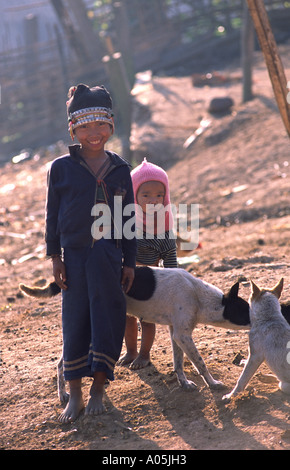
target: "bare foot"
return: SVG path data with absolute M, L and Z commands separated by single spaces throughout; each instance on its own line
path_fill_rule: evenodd
M 131 364 L 129 367 L 133 370 L 136 370 L 147 367 L 149 364 L 150 366 L 150 357 L 143 357 L 139 355 Z
M 105 410 L 105 408 L 103 402 L 103 393 L 99 393 L 97 394 L 91 395 L 91 396 L 86 407 L 85 414 L 88 415 L 97 415 L 102 414 Z
M 105 409 L 103 402 L 103 398 L 104 390 L 106 379 L 106 374 L 102 372 L 96 372 L 94 375 L 94 381 L 91 387 L 90 394 L 90 398 L 87 405 L 85 412 L 86 415 L 98 415 L 104 413 Z
M 84 404 L 81 391 L 78 393 L 71 393 L 69 398 L 69 402 L 64 410 L 60 415 L 58 419 L 61 423 L 67 423 L 75 421 L 84 407 Z
M 127 352 L 126 354 L 125 354 L 118 360 L 117 365 L 124 366 L 132 363 L 137 357 L 138 353 L 136 352 L 135 354 Z

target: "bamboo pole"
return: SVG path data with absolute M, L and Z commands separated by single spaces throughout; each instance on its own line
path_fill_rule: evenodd
M 263 0 L 247 0 L 249 10 L 252 17 L 258 38 L 265 60 L 276 100 L 283 122 L 289 137 L 290 137 L 290 106 L 287 100 L 287 81 L 282 63 L 277 46 L 269 21 Z

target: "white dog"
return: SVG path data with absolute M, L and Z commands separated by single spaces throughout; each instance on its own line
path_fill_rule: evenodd
M 182 268 L 166 268 L 136 267 L 135 277 L 132 287 L 126 296 L 128 314 L 135 316 L 145 321 L 169 326 L 172 343 L 174 368 L 180 385 L 187 389 L 193 389 L 197 386 L 191 381 L 187 380 L 183 368 L 183 357 L 185 353 L 209 386 L 214 387 L 220 387 L 224 385 L 212 377 L 198 351 L 192 339 L 192 332 L 197 324 L 203 324 L 232 329 L 249 329 L 249 306 L 247 302 L 238 296 L 239 284 L 235 283 L 225 296 L 222 291 L 215 286 L 193 276 Z M 20 284 L 20 289 L 28 295 L 35 297 L 51 297 L 59 293 L 60 289 L 54 282 L 43 288 L 31 287 Z M 58 391 L 61 402 L 67 399 L 63 377 L 62 358 L 58 366 Z
M 224 402 L 228 402 L 233 397 L 244 390 L 248 383 L 264 360 L 271 370 L 276 376 L 280 382 L 279 387 L 284 393 L 290 393 L 290 326 L 282 315 L 279 300 L 283 287 L 283 278 L 279 283 L 272 289 L 260 289 L 251 281 L 252 290 L 251 295 L 249 300 L 251 329 L 249 335 L 249 355 L 242 373 L 238 380 L 236 385 L 232 391 L 223 397 Z

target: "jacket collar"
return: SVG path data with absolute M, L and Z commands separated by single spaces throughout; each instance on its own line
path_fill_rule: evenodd
M 131 167 L 131 164 L 127 161 L 114 152 L 113 152 L 106 150 L 106 152 L 109 156 L 111 160 L 111 162 L 114 167 L 127 165 L 125 166 Z M 80 163 L 82 160 L 80 153 L 80 148 L 81 148 L 80 144 L 75 144 L 68 146 L 69 152 L 72 159 Z

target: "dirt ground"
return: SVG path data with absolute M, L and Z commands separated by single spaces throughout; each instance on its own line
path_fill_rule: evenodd
M 225 383 L 225 391 L 210 391 L 187 360 L 185 366 L 188 377 L 198 383 L 199 391 L 187 392 L 179 388 L 173 372 L 170 339 L 166 328 L 158 325 L 150 366 L 139 371 L 116 367 L 116 380 L 107 387 L 105 400 L 107 413 L 94 418 L 82 415 L 72 424 L 61 425 L 56 418 L 62 409 L 57 397 L 56 382 L 56 365 L 62 350 L 60 296 L 46 302 L 21 296 L 18 291 L 19 282 L 42 284 L 51 279 L 51 262 L 45 258 L 43 234 L 46 176 L 48 162 L 65 151 L 60 143 L 48 149 L 42 149 L 31 159 L 18 164 L 8 163 L 0 168 L 0 309 L 1 333 L 0 448 L 8 450 L 99 450 L 103 451 L 170 450 L 290 450 L 290 399 L 279 391 L 277 380 L 272 378 L 266 365 L 262 365 L 244 393 L 225 406 L 221 396 L 233 387 L 242 370 L 242 365 L 235 364 L 236 354 L 247 357 L 248 333 L 200 325 L 193 333 L 194 340 L 213 376 Z M 290 257 L 289 239 L 290 235 L 290 163 L 289 140 L 278 112 L 267 72 L 261 55 L 257 52 L 254 73 L 254 99 L 246 104 L 241 103 L 240 69 L 234 67 L 221 71 L 227 79 L 222 86 L 193 87 L 191 77 L 155 77 L 134 91 L 135 113 L 132 140 L 136 162 L 144 157 L 168 169 L 173 203 L 200 203 L 200 249 L 195 251 L 195 262 L 184 267 L 197 276 L 225 290 L 240 279 L 240 295 L 247 299 L 250 292 L 250 278 L 263 286 L 273 286 L 282 276 L 286 279 L 282 299 L 290 299 L 289 269 Z M 211 98 L 229 96 L 235 101 L 231 113 L 213 116 L 207 111 Z M 199 125 L 202 118 L 211 120 L 209 127 L 186 149 L 183 144 Z M 281 49 L 286 72 L 290 77 L 289 44 Z M 88 379 L 84 384 L 84 395 L 88 394 L 90 383 Z

